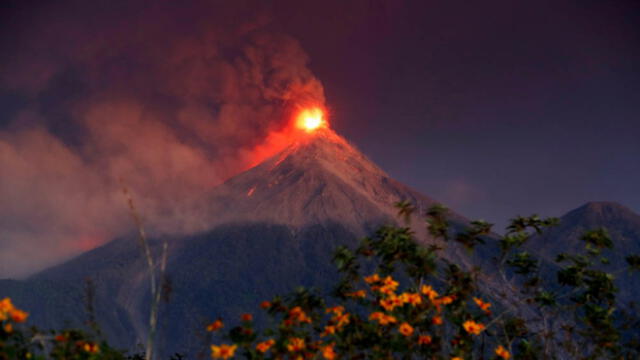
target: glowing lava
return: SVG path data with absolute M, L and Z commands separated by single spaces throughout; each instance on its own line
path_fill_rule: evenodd
M 326 127 L 327 124 L 325 118 L 324 111 L 318 107 L 313 107 L 315 108 L 303 109 L 297 117 L 296 124 L 297 127 L 304 130 L 308 132 L 312 132 L 321 127 Z

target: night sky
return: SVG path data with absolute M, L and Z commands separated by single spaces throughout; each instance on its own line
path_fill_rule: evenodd
M 306 101 L 325 102 L 333 128 L 352 142 L 393 177 L 442 202 L 468 217 L 485 219 L 503 226 L 509 217 L 534 213 L 556 217 L 588 201 L 610 200 L 640 211 L 640 4 L 636 1 L 242 1 L 136 1 L 8 1 L 0 3 L 0 254 L 0 277 L 21 275 L 97 245 L 129 229 L 117 183 L 122 176 L 138 198 L 159 233 L 184 221 L 166 209 L 190 213 L 184 199 L 197 198 L 201 191 L 243 170 L 266 134 L 281 127 L 294 102 Z M 21 265 L 9 259 L 28 257 L 31 264 Z
M 323 82 L 328 103 L 334 111 L 333 126 L 396 178 L 472 217 L 479 217 L 501 224 L 514 215 L 533 213 L 557 216 L 588 201 L 609 200 L 640 210 L 640 16 L 640 3 L 619 1 L 422 1 L 387 7 L 376 2 L 342 11 L 320 6 L 311 10 L 320 17 L 308 17 L 292 12 L 279 16 L 285 28 L 298 38 L 312 59 L 311 67 Z

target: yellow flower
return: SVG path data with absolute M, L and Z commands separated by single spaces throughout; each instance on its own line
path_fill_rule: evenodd
M 486 313 L 490 313 L 489 307 L 491 307 L 491 304 L 480 299 L 476 297 L 473 298 L 474 301 L 481 309 L 483 311 Z
M 210 332 L 216 331 L 220 329 L 224 326 L 223 322 L 219 319 L 209 324 L 206 328 L 206 330 Z
M 99 352 L 99 348 L 98 344 L 92 343 L 85 343 L 83 346 L 83 350 L 89 353 L 97 353 Z
M 482 324 L 476 322 L 472 320 L 469 320 L 462 324 L 464 328 L 468 333 L 476 335 L 480 334 L 484 329 L 486 327 Z
M 290 339 L 288 345 L 287 343 L 287 348 L 290 352 L 294 352 L 301 351 L 305 349 L 305 343 L 304 339 L 295 337 Z
M 499 345 L 495 350 L 496 355 L 506 360 L 510 359 L 511 355 L 507 349 L 506 349 L 501 345 Z
M 432 337 L 428 335 L 420 335 L 418 338 L 418 344 L 421 345 L 426 345 L 431 343 L 432 341 Z
M 270 339 L 265 341 L 264 341 L 257 344 L 256 346 L 256 350 L 262 353 L 264 353 L 268 351 L 275 343 L 276 342 L 272 339 Z
M 407 337 L 412 335 L 414 331 L 414 328 L 409 324 L 405 322 L 401 324 L 399 328 L 399 332 L 403 335 Z
M 322 354 L 324 358 L 325 359 L 330 360 L 334 360 L 337 356 L 337 355 L 334 350 L 334 345 L 332 344 L 325 346 L 322 349 Z
M 211 357 L 215 359 L 218 358 L 227 359 L 233 357 L 235 352 L 237 348 L 237 345 L 230 345 L 222 344 L 218 346 L 214 345 L 211 345 Z

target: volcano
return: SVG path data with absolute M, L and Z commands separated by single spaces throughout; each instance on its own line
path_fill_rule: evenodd
M 254 167 L 232 178 L 203 195 L 198 209 L 208 216 L 202 232 L 185 237 L 150 240 L 156 252 L 161 241 L 169 241 L 169 259 L 167 270 L 171 291 L 170 303 L 162 307 L 160 335 L 161 353 L 192 352 L 208 348 L 201 338 L 205 324 L 219 316 L 233 320 L 246 310 L 256 309 L 261 301 L 289 292 L 297 286 L 313 287 L 327 292 L 338 276 L 330 260 L 337 245 L 356 246 L 358 239 L 384 224 L 396 224 L 397 218 L 394 202 L 410 201 L 420 213 L 435 201 L 394 180 L 344 139 L 326 126 L 297 137 L 282 151 Z M 41 272 L 23 281 L 3 280 L 0 296 L 11 296 L 17 304 L 31 311 L 31 321 L 43 327 L 82 326 L 86 321 L 86 284 L 90 282 L 95 290 L 94 303 L 96 319 L 106 337 L 118 346 L 132 348 L 146 339 L 149 298 L 147 268 L 134 237 L 114 240 L 64 263 Z M 465 223 L 464 217 L 453 213 L 454 222 Z M 451 254 L 461 261 L 465 254 Z
M 322 292 L 328 292 L 338 276 L 330 260 L 337 245 L 356 246 L 358 239 L 384 224 L 398 224 L 394 202 L 410 201 L 420 214 L 436 201 L 394 180 L 344 139 L 327 127 L 297 137 L 283 151 L 203 194 L 198 209 L 207 216 L 201 232 L 189 236 L 151 239 L 152 248 L 157 254 L 162 241 L 169 241 L 168 283 L 169 302 L 161 306 L 159 335 L 160 353 L 165 355 L 177 352 L 191 354 L 206 350 L 205 324 L 220 316 L 232 323 L 243 313 L 258 308 L 259 303 L 276 295 L 289 293 L 297 286 L 313 287 Z M 106 338 L 118 347 L 132 349 L 146 339 L 149 302 L 148 271 L 134 236 L 114 240 L 62 264 L 38 273 L 23 281 L 0 280 L 0 296 L 11 296 L 15 303 L 31 312 L 30 321 L 44 328 L 59 328 L 64 325 L 82 327 L 89 318 L 85 310 L 88 299 L 92 299 L 95 319 Z M 467 266 L 479 265 L 491 258 L 491 254 L 470 255 L 456 246 L 448 246 L 444 254 L 445 258 Z M 414 220 L 416 234 L 421 241 L 430 242 L 422 223 Z M 462 226 L 468 221 L 453 211 L 449 216 L 454 226 Z M 485 279 L 485 287 L 499 286 L 489 273 Z
M 364 234 L 371 230 L 370 225 L 391 221 L 396 218 L 395 201 L 410 201 L 420 211 L 436 203 L 433 199 L 421 194 L 394 180 L 344 139 L 328 128 L 324 128 L 299 138 L 279 153 L 255 167 L 231 179 L 215 189 L 206 197 L 207 213 L 215 215 L 209 223 L 224 223 L 252 221 L 285 224 L 295 227 L 301 227 L 329 223 L 338 223 L 356 234 Z M 456 219 L 463 220 L 462 216 L 454 215 Z

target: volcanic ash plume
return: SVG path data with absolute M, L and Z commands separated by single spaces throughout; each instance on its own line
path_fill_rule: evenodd
M 182 234 L 206 228 L 205 217 L 192 205 L 202 193 L 276 151 L 283 141 L 268 140 L 284 130 L 300 105 L 324 106 L 323 87 L 307 66 L 309 60 L 297 41 L 288 36 L 271 31 L 267 15 L 259 8 L 255 14 L 247 14 L 239 7 L 214 5 L 210 2 L 194 2 L 188 7 L 175 5 L 173 1 L 159 2 L 152 6 L 135 2 L 109 2 L 96 7 L 93 3 L 70 1 L 51 10 L 47 5 L 21 12 L 14 36 L 0 39 L 0 52 L 13 56 L 0 58 L 0 92 L 21 100 L 10 117 L 0 124 L 0 226 L 0 278 L 27 274 L 131 231 L 132 226 L 121 190 L 120 179 L 129 188 L 149 230 L 154 234 Z

